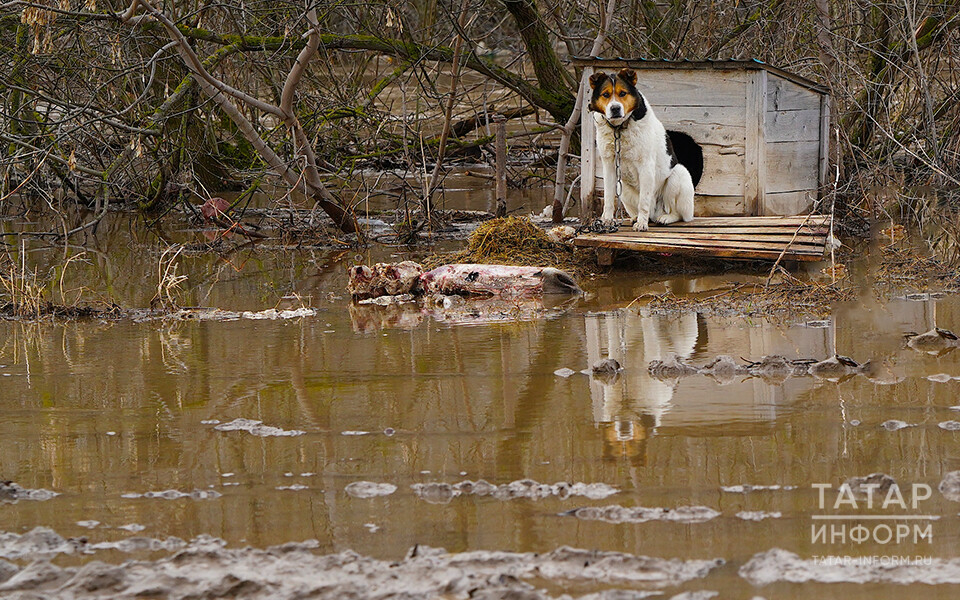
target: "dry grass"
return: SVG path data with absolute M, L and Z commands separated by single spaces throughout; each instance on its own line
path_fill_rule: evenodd
M 434 255 L 426 258 L 423 262 L 425 268 L 430 269 L 444 264 L 461 263 L 498 264 L 520 266 L 538 266 L 553 267 L 577 274 L 581 274 L 591 266 L 594 258 L 565 245 L 551 242 L 548 238 L 545 231 L 525 217 L 509 217 L 492 219 L 481 224 L 470 236 L 466 250 L 454 254 Z
M 21 318 L 36 318 L 42 315 L 45 302 L 44 298 L 47 287 L 47 282 L 41 281 L 35 269 L 28 269 L 22 253 L 19 263 L 9 255 L 5 256 L 6 267 L 0 275 L 0 287 L 7 298 L 8 302 L 0 307 L 4 313 Z
M 82 305 L 81 300 L 86 288 L 82 286 L 68 290 L 64 287 L 67 269 L 75 262 L 83 262 L 85 252 L 69 257 L 60 265 L 51 269 L 47 275 L 43 275 L 35 268 L 28 268 L 25 261 L 26 251 L 21 251 L 18 258 L 6 253 L 0 259 L 0 318 L 30 321 L 48 317 L 63 318 L 106 317 L 115 317 L 120 315 L 119 308 L 106 302 L 103 307 Z M 48 296 L 55 298 L 59 292 L 59 303 L 49 300 Z
M 836 303 L 853 300 L 865 292 L 871 293 L 880 300 L 908 291 L 925 291 L 929 290 L 955 292 L 960 289 L 960 272 L 934 257 L 923 255 L 904 238 L 879 248 L 879 255 L 866 256 L 850 253 L 838 256 L 841 262 L 823 269 L 804 281 L 780 268 L 772 284 L 741 284 L 692 296 L 677 296 L 669 294 L 639 297 L 634 302 L 645 304 L 655 312 L 671 312 L 694 311 L 712 314 L 792 318 L 798 316 L 827 317 Z
M 876 281 L 879 286 L 894 291 L 906 288 L 923 288 L 932 287 L 950 290 L 960 287 L 960 272 L 955 268 L 932 256 L 921 255 L 917 250 L 903 244 L 892 244 L 882 248 L 882 258 L 876 273 Z
M 827 317 L 837 302 L 848 301 L 856 297 L 855 290 L 845 285 L 825 284 L 793 280 L 769 285 L 757 284 L 740 284 L 721 291 L 713 291 L 704 295 L 683 297 L 667 294 L 638 298 L 639 301 L 647 300 L 649 309 L 659 313 L 688 311 L 722 315 L 754 316 L 770 318 L 804 315 L 818 317 Z
M 173 245 L 163 251 L 158 261 L 158 270 L 157 291 L 151 302 L 151 307 L 159 307 L 170 310 L 179 308 L 179 298 L 181 291 L 181 284 L 188 279 L 186 275 L 179 274 L 179 265 L 178 258 L 185 248 L 180 245 Z

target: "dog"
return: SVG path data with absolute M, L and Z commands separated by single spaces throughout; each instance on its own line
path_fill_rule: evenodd
M 694 219 L 694 189 L 702 174 L 702 151 L 689 135 L 666 130 L 636 86 L 637 73 L 630 69 L 623 69 L 616 74 L 594 73 L 589 80 L 593 95 L 589 105 L 596 123 L 596 139 L 603 168 L 604 198 L 601 220 L 606 225 L 613 225 L 617 184 L 615 149 L 616 135 L 620 136 L 620 160 L 621 200 L 632 221 L 632 228 L 637 231 L 646 231 L 651 221 L 662 225 Z

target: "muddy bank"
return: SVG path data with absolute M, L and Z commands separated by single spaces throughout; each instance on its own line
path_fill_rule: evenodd
M 236 597 L 278 600 L 290 598 L 521 598 L 533 600 L 571 597 L 550 593 L 545 587 L 598 590 L 580 598 L 603 599 L 639 598 L 705 577 L 725 562 L 721 559 L 703 560 L 664 559 L 616 552 L 602 552 L 562 547 L 545 554 L 480 551 L 453 553 L 425 546 L 414 546 L 403 560 L 393 562 L 373 559 L 350 551 L 321 556 L 313 552 L 319 543 L 314 540 L 262 549 L 224 549 L 222 540 L 207 538 L 196 540 L 174 555 L 154 561 L 132 561 L 117 565 L 94 561 L 79 567 L 62 568 L 41 559 L 22 568 L 0 560 L 0 595 L 39 599 L 213 598 Z

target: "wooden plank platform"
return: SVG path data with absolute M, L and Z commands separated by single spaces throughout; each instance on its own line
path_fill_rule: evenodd
M 630 229 L 629 220 L 624 220 L 619 231 L 613 233 L 580 235 L 573 240 L 576 246 L 597 248 L 601 250 L 601 265 L 611 260 L 613 251 L 628 251 L 695 255 L 747 260 L 774 260 L 801 261 L 823 260 L 826 241 L 830 228 L 830 215 L 800 215 L 783 217 L 705 217 L 666 226 L 652 224 L 647 232 L 637 232 Z

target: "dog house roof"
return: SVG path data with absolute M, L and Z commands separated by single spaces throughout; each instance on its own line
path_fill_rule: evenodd
M 710 70 L 764 70 L 819 94 L 825 95 L 829 93 L 825 87 L 809 79 L 755 59 L 747 60 L 705 60 L 699 61 L 632 58 L 609 58 L 582 56 L 574 56 L 570 58 L 572 64 L 579 67 L 588 66 L 604 68 L 627 67 L 637 69 L 687 69 Z

